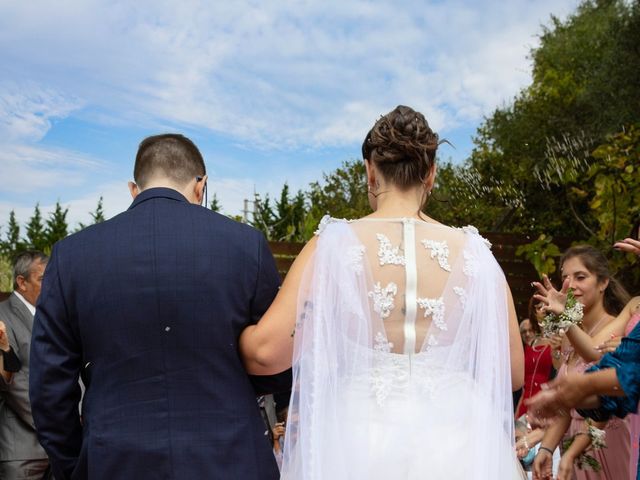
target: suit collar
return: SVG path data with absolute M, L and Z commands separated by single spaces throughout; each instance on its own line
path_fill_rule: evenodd
M 165 198 L 177 201 L 188 203 L 188 201 L 181 193 L 176 190 L 169 188 L 159 187 L 154 188 L 150 188 L 139 193 L 133 201 L 129 209 L 129 210 L 134 208 L 140 204 L 148 200 L 156 198 Z
M 13 294 L 20 300 L 21 300 L 22 304 L 28 309 L 31 314 L 31 315 L 35 315 L 35 313 L 36 307 L 30 304 L 21 294 L 14 290 Z
M 33 321 L 33 316 L 28 309 L 15 293 L 12 293 L 8 299 L 12 310 L 20 320 L 26 329 L 30 332 L 32 331 Z

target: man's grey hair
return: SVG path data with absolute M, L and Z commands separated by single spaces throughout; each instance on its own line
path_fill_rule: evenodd
M 32 267 L 34 263 L 47 263 L 49 258 L 49 257 L 42 252 L 34 250 L 29 250 L 20 253 L 15 257 L 13 265 L 13 275 L 14 289 L 18 289 L 17 281 L 17 277 L 20 276 L 28 278 L 31 272 Z

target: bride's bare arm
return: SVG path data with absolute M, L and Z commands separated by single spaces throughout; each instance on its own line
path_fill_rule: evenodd
M 273 303 L 257 324 L 246 328 L 242 333 L 239 340 L 240 351 L 247 373 L 255 375 L 272 375 L 283 371 L 291 366 L 293 349 L 293 333 L 295 326 L 298 293 L 303 274 L 307 264 L 315 251 L 317 237 L 313 237 L 304 247 L 292 265 Z
M 515 391 L 521 388 L 524 383 L 524 355 L 522 342 L 520 334 L 518 322 L 512 295 L 507 284 L 507 293 L 509 313 L 509 337 L 510 355 L 512 390 Z

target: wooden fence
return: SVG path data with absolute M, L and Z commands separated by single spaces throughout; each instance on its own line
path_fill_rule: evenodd
M 519 319 L 527 317 L 528 302 L 533 292 L 531 282 L 539 278 L 531 263 L 516 255 L 515 252 L 518 246 L 532 242 L 534 238 L 519 234 L 497 233 L 482 233 L 484 237 L 492 243 L 492 251 L 504 272 L 512 292 Z M 293 261 L 303 246 L 302 243 L 270 242 L 270 247 L 275 258 L 278 269 L 284 278 Z

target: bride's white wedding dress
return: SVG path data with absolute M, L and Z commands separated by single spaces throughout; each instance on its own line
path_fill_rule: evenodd
M 300 291 L 294 353 L 294 385 L 285 442 L 282 478 L 291 480 L 424 479 L 519 479 L 513 444 L 513 415 L 509 353 L 507 288 L 505 279 L 486 242 L 473 227 L 457 229 L 411 219 L 367 219 L 348 221 L 325 218 L 321 223 L 316 251 L 306 271 Z

